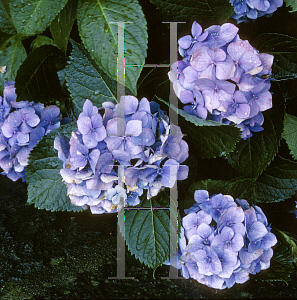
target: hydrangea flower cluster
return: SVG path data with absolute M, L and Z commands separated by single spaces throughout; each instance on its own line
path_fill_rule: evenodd
M 253 132 L 262 131 L 264 119 L 262 112 L 272 107 L 272 96 L 270 92 L 270 79 L 273 56 L 265 53 L 260 53 L 250 45 L 247 40 L 241 40 L 237 34 L 238 28 L 230 23 L 226 23 L 221 26 L 215 25 L 208 28 L 203 32 L 201 26 L 195 21 L 192 26 L 192 36 L 188 35 L 179 39 L 179 51 L 183 59 L 172 64 L 172 69 L 169 73 L 169 77 L 173 84 L 174 90 L 181 102 L 186 105 L 182 108 L 188 113 L 203 119 L 207 119 L 229 124 L 234 124 L 241 129 L 243 139 L 251 137 Z
M 147 189 L 147 199 L 157 195 L 160 190 L 166 187 L 173 187 L 176 181 L 186 179 L 188 175 L 188 166 L 180 164 L 188 158 L 188 145 L 182 138 L 182 133 L 179 127 L 169 123 L 169 119 L 155 102 L 149 102 L 145 97 L 139 102 L 135 96 L 123 96 L 117 105 L 107 102 L 102 104 L 103 116 L 98 112 L 98 108 L 92 105 L 91 100 L 86 100 L 83 107 L 83 111 L 79 116 L 77 123 L 78 131 L 72 133 L 70 140 L 61 135 L 55 139 L 54 147 L 58 150 L 58 156 L 63 162 L 63 168 L 59 171 L 67 187 L 69 196 L 73 205 L 82 206 L 85 210 L 89 206 L 92 213 L 97 214 L 114 212 L 121 207 L 120 199 L 124 197 L 125 205 L 134 206 L 140 203 L 139 196 L 143 195 L 143 190 Z M 124 169 L 123 174 L 119 174 L 121 168 L 116 169 L 121 165 Z
M 230 288 L 236 283 L 243 283 L 249 280 L 249 274 L 255 274 L 265 269 L 269 268 L 273 252 L 272 248 L 278 241 L 268 225 L 267 218 L 259 206 L 250 207 L 248 202 L 245 200 L 236 199 L 238 206 L 232 197 L 228 195 L 217 194 L 210 197 L 208 191 L 204 190 L 196 190 L 194 196 L 196 203 L 189 209 L 185 210 L 186 215 L 182 220 L 181 233 L 179 241 L 180 253 L 177 267 L 181 270 L 182 276 L 186 278 L 192 278 L 203 284 L 213 288 L 219 289 Z
M 268 17 L 272 15 L 272 13 L 276 11 L 279 6 L 280 8 L 283 4 L 283 0 L 229 0 L 229 2 L 233 5 L 235 13 L 230 17 L 234 18 L 239 23 L 250 20 L 248 19 L 254 20 L 262 16 L 267 15 Z
M 27 166 L 29 153 L 41 138 L 52 130 L 59 127 L 60 125 L 61 116 L 60 109 L 54 105 L 45 107 L 44 104 L 25 101 L 16 102 L 17 96 L 15 92 L 14 81 L 4 83 L 3 99 L 0 95 L 0 166 L 3 170 L 2 174 L 15 181 L 21 178 L 25 182 L 25 167 Z

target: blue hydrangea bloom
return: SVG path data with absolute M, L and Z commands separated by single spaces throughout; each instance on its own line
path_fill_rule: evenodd
M 14 81 L 4 83 L 3 99 L 0 95 L 0 166 L 3 170 L 2 174 L 14 181 L 21 179 L 25 182 L 25 167 L 27 166 L 28 162 L 29 153 L 41 138 L 53 129 L 59 127 L 60 125 L 61 116 L 59 108 L 55 106 L 44 107 L 44 104 L 25 101 L 16 102 L 17 96 L 15 92 Z
M 121 197 L 124 201 L 124 206 L 134 206 L 140 203 L 140 197 L 146 189 L 148 199 L 155 196 L 166 187 L 172 188 L 177 180 L 183 180 L 187 178 L 189 169 L 187 165 L 180 165 L 188 158 L 188 144 L 182 139 L 183 135 L 179 127 L 169 124 L 169 119 L 156 103 L 150 103 L 145 97 L 140 100 L 133 96 L 123 96 L 117 105 L 108 102 L 102 103 L 102 109 L 93 106 L 90 100 L 86 100 L 77 122 L 78 131 L 72 133 L 70 140 L 60 134 L 54 141 L 54 146 L 58 151 L 58 156 L 63 162 L 63 168 L 60 173 L 67 187 L 69 198 L 73 204 L 86 208 L 90 207 L 91 212 L 95 214 L 110 213 L 114 212 L 121 208 Z M 0 143 L 0 147 L 5 147 L 4 143 Z
M 192 278 L 196 280 L 200 283 L 216 289 L 230 288 L 236 283 L 243 283 L 249 280 L 249 274 L 255 274 L 265 269 L 269 268 L 273 252 L 272 248 L 277 242 L 275 235 L 271 232 L 265 215 L 259 206 L 251 207 L 245 199 L 236 199 L 236 203 L 232 196 L 219 194 L 209 197 L 208 191 L 204 190 L 196 190 L 194 196 L 196 203 L 191 209 L 185 210 L 187 215 L 182 219 L 181 231 L 179 241 L 179 251 L 172 261 L 167 261 L 166 264 L 171 264 L 176 268 L 181 269 L 181 273 L 184 278 Z
M 205 29 L 203 34 L 200 24 L 194 22 L 192 28 L 192 36 L 188 35 L 179 39 L 179 51 L 183 59 L 172 64 L 168 77 L 173 83 L 174 90 L 177 96 L 184 105 L 183 109 L 188 113 L 202 119 L 211 120 L 228 124 L 233 124 L 241 130 L 243 139 L 251 138 L 253 132 L 258 132 L 264 130 L 262 126 L 264 120 L 262 112 L 272 107 L 272 96 L 269 90 L 272 70 L 273 56 L 265 53 L 260 53 L 247 41 L 241 40 L 237 33 L 239 28 L 230 23 L 226 23 L 221 26 L 215 25 Z M 268 3 L 272 4 L 273 0 L 263 2 L 264 6 Z M 263 0 L 253 0 L 262 7 L 257 1 Z
M 276 11 L 279 6 L 280 8 L 283 4 L 283 0 L 229 0 L 229 2 L 233 5 L 235 13 L 230 17 L 234 18 L 238 22 L 236 23 L 246 22 L 250 20 L 254 20 L 260 17 L 265 15 L 269 17 L 269 16 L 273 15 L 271 14 Z

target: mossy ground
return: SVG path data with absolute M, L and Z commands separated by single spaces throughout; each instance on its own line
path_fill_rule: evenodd
M 193 280 L 178 279 L 176 280 L 160 279 L 168 276 L 169 266 L 159 267 L 156 271 L 154 280 L 152 270 L 142 264 L 137 260 L 126 249 L 126 276 L 135 279 L 117 280 L 108 278 L 116 276 L 117 219 L 115 214 L 94 216 L 87 211 L 82 213 L 52 212 L 38 209 L 26 204 L 26 184 L 19 182 L 14 183 L 3 176 L 0 181 L 1 194 L 0 223 L 0 299 L 108 299 L 135 299 L 139 298 L 174 299 L 209 298 L 213 299 L 224 298 L 280 298 L 297 296 L 296 277 L 291 278 L 288 286 L 282 282 L 257 282 L 252 280 L 242 285 L 238 284 L 229 290 L 216 291 L 199 284 Z

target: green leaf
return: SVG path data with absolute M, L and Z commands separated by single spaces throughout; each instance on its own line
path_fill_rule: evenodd
M 195 147 L 195 152 L 197 157 L 204 158 L 210 158 L 214 157 L 223 156 L 232 151 L 235 147 L 237 142 L 240 138 L 240 130 L 236 127 L 208 120 L 204 120 L 199 118 L 195 116 L 192 116 L 183 110 L 181 109 L 177 109 L 174 105 L 170 104 L 158 97 L 157 97 L 159 101 L 163 102 L 171 108 L 168 109 L 173 109 L 177 114 L 183 117 L 179 122 L 182 128 L 186 128 L 187 135 L 185 139 L 191 146 Z
M 14 0 L 10 2 L 10 11 L 12 20 L 17 31 L 19 35 L 24 36 L 31 36 L 40 33 L 42 33 L 53 20 L 60 10 L 64 7 L 68 0 L 51 0 L 53 1 L 45 0 L 38 0 L 34 1 L 30 0 Z
M 112 78 L 117 81 L 117 40 L 118 24 L 113 22 L 132 22 L 125 24 L 125 65 L 136 65 L 139 67 L 125 67 L 125 85 L 135 94 L 138 79 L 147 54 L 147 30 L 146 21 L 140 6 L 136 0 L 79 0 L 77 17 L 78 21 L 78 27 L 81 38 L 85 46 L 91 54 L 100 68 Z
M 76 123 L 73 122 L 67 125 L 63 125 L 59 128 L 54 130 L 47 135 L 43 137 L 41 141 L 36 145 L 30 153 L 28 166 L 26 168 L 26 178 L 28 185 L 28 204 L 34 204 L 36 208 L 54 211 L 80 211 L 84 210 L 80 207 L 73 205 L 67 195 L 67 190 L 66 185 L 62 182 L 62 178 L 58 171 L 63 168 L 63 162 L 58 158 L 57 153 L 53 146 L 55 138 L 59 132 L 70 138 L 71 132 L 76 130 Z
M 193 198 L 195 190 L 200 189 L 204 189 L 209 191 L 210 195 L 218 193 L 229 194 L 235 198 L 246 199 L 250 204 L 263 203 L 270 203 L 284 201 L 294 195 L 297 189 L 297 163 L 277 156 L 277 159 L 257 178 L 250 178 L 238 177 L 228 181 L 224 180 L 212 180 L 210 179 L 193 183 L 189 188 L 190 198 Z
M 272 83 L 273 98 L 273 107 L 263 113 L 264 117 L 264 131 L 253 133 L 252 137 L 245 140 L 242 139 L 236 146 L 235 150 L 227 155 L 228 162 L 236 169 L 241 172 L 242 172 L 245 177 L 257 177 L 262 173 L 277 153 L 280 142 L 283 129 L 283 123 L 285 111 L 284 103 L 285 101 L 281 90 L 278 83 Z
M 255 46 L 260 52 L 264 52 L 270 54 L 274 56 L 274 60 L 272 68 L 273 77 L 278 80 L 289 79 L 297 77 L 297 39 L 290 36 L 276 33 L 265 33 L 258 36 L 255 42 Z
M 284 3 L 285 1 L 287 8 L 289 5 L 292 9 L 292 10 L 288 12 L 296 12 L 297 10 L 297 1 L 295 0 L 284 0 Z
M 169 206 L 169 195 L 161 192 L 155 197 L 148 200 L 143 200 L 138 209 L 125 210 L 125 239 L 130 252 L 143 263 L 155 270 L 159 265 L 163 264 L 165 260 L 169 258 L 169 232 L 170 230 L 169 209 L 159 209 L 161 208 Z
M 16 30 L 11 19 L 10 12 L 9 4 L 9 0 L 0 0 L 0 25 L 1 31 L 6 33 L 9 34 L 15 34 L 16 32 Z
M 228 0 L 202 0 L 198 1 L 192 0 L 187 1 L 181 0 L 150 0 L 151 3 L 162 9 L 163 12 L 170 15 L 176 21 L 188 20 L 190 15 L 192 19 L 196 19 L 196 21 L 209 20 L 215 20 L 222 24 L 234 13 L 234 9 Z
M 273 228 L 273 232 L 276 236 L 278 241 L 276 245 L 273 248 L 274 253 L 272 258 L 270 267 L 268 272 L 263 274 L 262 272 L 253 278 L 254 280 L 265 281 L 283 281 L 287 284 L 288 279 L 294 270 L 294 259 L 296 261 L 296 252 L 297 250 L 296 245 L 288 235 L 284 232 Z
M 76 18 L 78 0 L 69 0 L 66 5 L 59 13 L 56 17 L 51 24 L 49 28 L 56 45 L 65 53 L 66 53 L 68 42 L 69 36 L 72 29 L 72 27 Z
M 284 201 L 294 195 L 297 189 L 297 163 L 280 157 L 277 157 L 276 161 L 271 164 L 258 178 L 237 178 L 229 182 L 230 186 L 228 192 L 236 197 L 241 198 L 250 199 L 252 203 L 260 202 L 265 203 L 270 203 Z
M 103 102 L 108 101 L 115 103 L 117 103 L 116 94 L 116 90 L 117 82 L 104 73 L 98 66 L 87 51 L 83 46 L 71 40 L 71 42 L 73 49 L 70 58 L 71 59 L 67 68 L 66 77 L 67 84 L 72 97 L 75 110 L 80 113 L 82 111 L 85 100 L 88 99 L 92 101 L 94 105 L 101 107 Z
M 32 42 L 30 46 L 30 50 L 32 51 L 39 47 L 43 46 L 44 45 L 51 45 L 56 47 L 56 45 L 52 39 L 46 36 L 42 35 L 37 35 L 35 39 Z
M 55 64 L 55 59 L 63 57 L 63 53 L 56 47 L 49 45 L 44 45 L 31 52 L 21 66 L 17 74 L 15 84 L 18 101 L 25 100 L 37 102 L 48 103 L 53 102 L 54 99 L 60 99 L 61 88 Z
M 256 187 L 259 201 L 269 203 L 274 202 L 278 202 L 289 198 L 294 195 L 297 189 L 297 163 L 280 157 L 278 157 L 278 160 L 266 169 L 261 175 L 258 179 Z
M 286 141 L 290 150 L 290 154 L 292 155 L 294 159 L 297 159 L 297 117 L 289 114 L 287 114 L 285 115 L 284 124 L 284 130 L 282 136 Z
M 183 110 L 184 109 L 179 109 L 174 106 L 174 105 L 169 103 L 162 99 L 156 96 L 157 99 L 165 104 L 170 108 L 174 110 L 177 114 L 182 116 L 185 119 L 190 122 L 197 126 L 229 126 L 223 123 L 210 120 L 205 120 L 198 117 L 190 114 Z
M 12 36 L 7 34 L 1 33 L 0 38 L 0 69 L 2 66 L 2 70 L 0 73 L 0 91 L 2 91 L 4 87 L 4 81 L 14 81 L 18 70 L 20 66 L 26 58 L 27 54 L 25 49 L 20 39 L 17 38 L 17 36 Z

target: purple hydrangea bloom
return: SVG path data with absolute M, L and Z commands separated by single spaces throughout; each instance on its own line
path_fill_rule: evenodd
M 97 214 L 114 212 L 121 208 L 120 198 L 124 199 L 124 206 L 130 205 L 134 206 L 140 204 L 140 197 L 146 188 L 148 199 L 155 196 L 166 187 L 173 187 L 177 180 L 187 179 L 189 170 L 188 166 L 180 165 L 188 156 L 188 144 L 182 140 L 183 134 L 178 126 L 169 125 L 169 119 L 160 108 L 150 104 L 146 98 L 142 98 L 140 102 L 133 96 L 123 96 L 119 104 L 103 103 L 101 110 L 94 107 L 89 99 L 83 105 L 83 111 L 79 116 L 77 123 L 78 131 L 73 132 L 70 140 L 61 135 L 55 139 L 54 145 L 58 152 L 58 156 L 63 162 L 63 168 L 59 171 L 67 187 L 69 198 L 73 204 L 86 208 L 90 207 L 91 212 Z M 0 145 L 5 149 L 5 142 Z M 151 114 L 151 105 L 153 109 Z
M 177 256 L 178 261 L 171 265 L 181 269 L 181 273 L 184 278 L 192 278 L 203 284 L 213 288 L 219 289 L 230 288 L 236 283 L 243 283 L 249 280 L 249 274 L 255 274 L 265 269 L 269 268 L 273 252 L 272 248 L 277 242 L 275 235 L 270 232 L 265 214 L 257 205 L 256 210 L 250 206 L 246 200 L 242 199 L 236 199 L 240 206 L 239 208 L 230 195 L 224 195 L 220 194 L 209 197 L 208 191 L 204 190 L 197 190 L 195 193 L 196 204 L 194 209 L 189 209 L 188 215 L 183 218 L 179 243 L 180 250 Z
M 215 25 L 208 28 L 202 33 L 200 25 L 194 21 L 192 31 L 193 39 L 190 35 L 179 39 L 180 49 L 183 59 L 172 64 L 172 69 L 168 75 L 173 84 L 173 88 L 177 96 L 184 105 L 183 109 L 188 113 L 199 118 L 234 125 L 242 131 L 241 138 L 246 139 L 252 137 L 252 132 L 258 132 L 264 130 L 262 126 L 264 119 L 261 120 L 262 112 L 272 107 L 272 97 L 270 91 L 270 79 L 273 56 L 265 53 L 260 53 L 246 41 L 241 40 L 237 34 L 238 29 L 235 25 L 228 23 L 221 25 Z M 245 5 L 243 2 L 239 9 L 244 9 Z M 265 1 L 270 4 L 275 0 Z
M 277 8 L 282 6 L 283 4 L 283 0 L 229 0 L 229 2 L 233 5 L 235 13 L 230 17 L 234 18 L 238 22 L 236 23 L 246 22 L 250 20 L 254 20 L 264 15 L 270 16 L 271 14 L 277 10 Z

